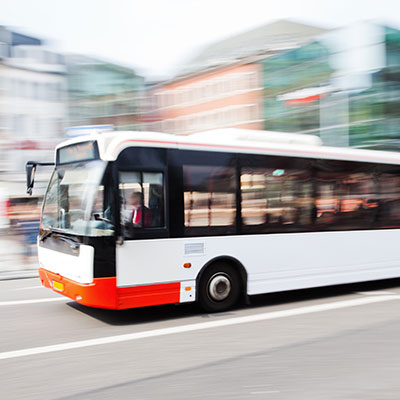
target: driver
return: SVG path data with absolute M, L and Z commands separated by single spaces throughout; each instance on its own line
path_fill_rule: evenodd
M 142 198 L 142 192 L 133 192 L 130 196 L 129 203 L 132 208 L 132 213 L 131 213 L 129 222 L 133 223 L 135 227 L 150 227 L 152 224 L 152 214 L 150 210 L 143 205 Z

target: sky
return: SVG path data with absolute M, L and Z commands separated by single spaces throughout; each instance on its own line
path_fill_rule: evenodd
M 132 67 L 139 73 L 152 80 L 170 76 L 206 45 L 278 19 L 286 19 L 331 28 L 347 25 L 359 20 L 376 20 L 400 28 L 400 0 L 394 0 L 232 0 L 0 0 L 0 24 L 11 27 L 20 32 L 43 38 L 51 49 L 65 53 L 76 53 L 101 58 Z

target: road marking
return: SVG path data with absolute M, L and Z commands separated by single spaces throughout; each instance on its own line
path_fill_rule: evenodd
M 0 353 L 0 360 L 48 353 L 107 344 L 123 342 L 155 337 L 201 330 L 242 324 L 307 314 L 351 307 L 400 299 L 400 295 L 389 295 L 387 296 L 373 296 L 316 305 L 301 307 L 287 310 L 275 311 L 247 316 L 230 318 L 178 326 L 174 327 L 158 329 L 100 338 L 77 341 L 45 346 L 5 352 Z M 40 299 L 42 300 L 53 301 L 58 299 Z
M 269 391 L 260 391 L 252 392 L 250 393 L 254 395 L 257 394 L 267 394 L 280 393 L 280 391 L 276 390 L 273 390 Z
M 393 291 L 363 291 L 365 292 L 359 291 L 361 292 L 356 292 L 354 293 L 368 296 L 372 296 L 389 295 L 398 295 L 398 293 Z
M 33 289 L 44 288 L 43 286 L 30 286 L 26 287 L 18 288 L 13 289 L 14 291 L 27 290 Z
M 258 385 L 244 385 L 243 388 L 253 388 L 251 389 L 262 388 L 269 387 L 273 384 L 262 384 Z
M 48 302 L 60 301 L 64 300 L 64 301 L 68 300 L 64 297 L 57 298 L 59 297 L 55 298 L 46 298 L 36 299 L 26 300 L 8 301 L 4 301 L 0 302 L 0 306 L 18 305 L 27 304 L 41 303 Z

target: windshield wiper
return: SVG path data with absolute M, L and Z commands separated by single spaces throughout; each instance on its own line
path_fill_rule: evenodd
M 42 244 L 52 233 L 52 231 L 50 230 L 44 230 L 44 233 L 43 234 L 39 236 L 39 240 Z
M 39 237 L 40 243 L 43 243 L 48 237 L 52 236 L 53 238 L 61 240 L 67 243 L 74 252 L 78 251 L 80 247 L 80 243 L 74 240 L 68 236 L 64 235 L 63 234 L 56 231 L 50 230 L 45 230 L 45 232 Z
M 60 239 L 65 242 L 69 244 L 70 248 L 75 251 L 79 249 L 80 245 L 80 243 L 67 236 L 62 234 L 56 233 L 55 236 L 55 238 Z

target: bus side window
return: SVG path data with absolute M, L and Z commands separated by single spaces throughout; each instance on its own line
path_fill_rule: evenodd
M 368 228 L 375 221 L 378 204 L 376 200 L 377 195 L 376 184 L 373 174 L 359 173 L 354 173 L 345 175 L 340 184 L 340 213 L 342 225 L 343 228 L 356 229 Z
M 376 200 L 377 196 L 377 192 L 374 173 L 356 172 L 356 166 L 337 162 L 334 165 L 331 161 L 332 166 L 331 170 L 322 171 L 318 171 L 316 177 L 316 225 L 319 230 L 340 230 L 363 229 L 371 227 L 374 222 L 376 217 L 378 204 Z
M 149 184 L 149 208 L 152 214 L 152 227 L 160 227 L 164 226 L 164 210 L 163 203 L 164 205 L 163 198 L 163 188 L 162 184 Z
M 236 181 L 235 169 L 231 167 L 201 166 L 188 165 L 184 165 L 183 169 L 184 175 L 184 190 L 185 224 L 186 232 L 198 228 L 204 228 L 203 232 L 207 231 L 211 234 L 221 227 L 226 232 L 235 226 L 236 208 L 236 202 L 235 198 L 236 188 Z
M 258 225 L 262 225 L 266 223 L 267 209 L 266 184 L 266 177 L 263 169 L 254 169 L 246 168 L 241 171 L 241 198 L 242 218 L 243 224 L 249 226 Z
M 315 221 L 318 226 L 325 225 L 323 226 L 335 224 L 338 214 L 339 204 L 339 196 L 337 190 L 336 180 L 326 176 L 321 175 L 317 176 L 316 183 L 316 197 L 315 201 L 316 211 L 316 221 Z
M 127 227 L 125 236 L 132 237 L 132 228 L 138 229 L 158 227 L 165 227 L 164 214 L 164 199 L 163 176 L 162 172 L 139 172 L 133 171 L 131 172 L 119 172 L 119 187 L 121 206 L 121 222 Z
M 393 174 L 382 174 L 379 178 L 379 225 L 383 227 L 400 227 L 400 176 Z
M 294 230 L 303 229 L 312 223 L 313 203 L 311 174 L 308 170 L 298 169 L 270 168 L 242 168 L 241 173 L 241 203 L 243 228 L 247 231 L 256 232 L 266 232 L 277 229 L 282 230 Z

